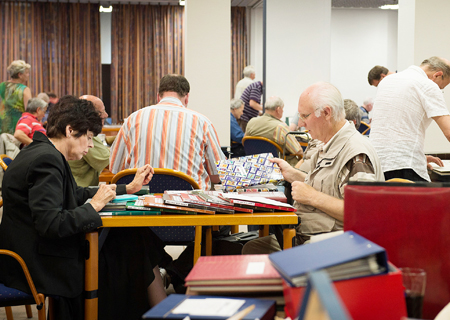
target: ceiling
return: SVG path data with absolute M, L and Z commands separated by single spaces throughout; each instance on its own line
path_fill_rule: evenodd
M 140 4 L 171 5 L 178 5 L 179 1 L 177 0 L 20 0 L 18 1 L 43 2 L 64 2 L 99 3 L 107 5 L 111 4 L 122 3 Z M 332 8 L 377 8 L 385 4 L 398 4 L 398 0 L 332 0 Z M 254 7 L 261 6 L 264 0 L 230 0 L 232 6 L 237 6 Z

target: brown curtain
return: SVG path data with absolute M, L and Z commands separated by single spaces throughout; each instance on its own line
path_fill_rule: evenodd
M 101 67 L 99 5 L 95 4 L 40 2 L 0 2 L 0 82 L 9 79 L 7 68 L 13 60 L 22 59 L 31 65 L 31 75 L 28 84 L 34 97 L 42 91 L 51 91 L 60 96 L 68 94 L 76 95 L 89 94 L 101 97 Z
M 231 7 L 231 42 L 232 46 L 231 51 L 231 96 L 233 99 L 236 84 L 243 76 L 242 72 L 245 66 L 247 66 L 247 37 L 246 14 L 246 7 Z
M 133 112 L 139 109 L 156 103 L 159 81 L 163 75 L 170 73 L 184 74 L 184 40 L 183 29 L 184 7 L 161 5 L 128 5 L 114 5 L 112 15 L 112 31 L 111 42 L 112 52 L 111 75 L 111 116 L 113 122 L 121 122 Z

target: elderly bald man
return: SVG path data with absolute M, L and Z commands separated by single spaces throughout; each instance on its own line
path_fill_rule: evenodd
M 273 159 L 280 167 L 285 180 L 292 183 L 292 194 L 301 224 L 297 227 L 296 245 L 302 244 L 314 235 L 343 229 L 344 213 L 344 188 L 349 180 L 384 181 L 383 173 L 376 153 L 367 138 L 362 136 L 356 129 L 354 125 L 345 119 L 344 102 L 338 89 L 329 83 L 321 82 L 310 86 L 301 94 L 298 105 L 299 125 L 306 128 L 313 138 L 323 142 L 318 151 L 311 158 L 314 164 L 307 174 L 290 166 L 286 161 L 279 159 Z M 268 236 L 248 242 L 243 249 L 244 254 L 267 253 L 282 250 L 274 236 Z
M 93 138 L 94 148 L 90 148 L 87 154 L 82 159 L 78 160 L 68 161 L 72 171 L 72 173 L 78 186 L 86 187 L 89 186 L 97 186 L 99 183 L 99 176 L 103 169 L 107 167 L 109 163 L 110 151 L 97 136 Z M 79 98 L 93 102 L 95 108 L 99 113 L 102 119 L 102 124 L 104 125 L 105 120 L 108 116 L 103 103 L 102 100 L 95 96 L 91 95 L 84 95 Z

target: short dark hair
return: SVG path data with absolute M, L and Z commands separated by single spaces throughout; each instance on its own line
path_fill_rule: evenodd
M 49 96 L 47 97 L 53 98 L 57 98 L 57 95 L 55 93 L 51 92 L 49 92 L 45 93 Z
M 68 124 L 77 132 L 73 136 L 77 138 L 87 134 L 88 130 L 93 132 L 95 136 L 101 132 L 102 128 L 102 120 L 98 112 L 90 101 L 76 98 L 75 96 L 67 95 L 61 98 L 51 109 L 49 115 L 47 125 L 47 136 L 50 138 L 57 137 L 55 138 L 61 137 L 66 135 L 66 128 Z
M 168 74 L 163 77 L 160 82 L 158 94 L 161 96 L 166 92 L 175 92 L 180 96 L 178 97 L 183 97 L 187 95 L 190 91 L 190 87 L 189 83 L 185 77 L 181 75 L 173 74 Z
M 372 81 L 375 80 L 380 80 L 381 76 L 381 74 L 387 75 L 389 71 L 386 67 L 381 66 L 377 65 L 370 70 L 368 74 L 368 81 L 370 85 L 372 85 Z

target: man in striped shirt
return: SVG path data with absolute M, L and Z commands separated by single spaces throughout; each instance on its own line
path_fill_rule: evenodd
M 261 100 L 261 96 L 263 91 L 263 86 L 261 81 L 257 81 L 249 85 L 244 91 L 241 96 L 241 100 L 243 101 L 245 106 L 243 114 L 238 122 L 243 132 L 245 132 L 248 121 L 253 118 L 259 115 L 260 112 L 262 112 Z
M 283 148 L 286 143 L 286 154 L 290 154 L 286 159 L 289 164 L 295 166 L 299 160 L 297 156 L 301 158 L 303 152 L 299 143 L 293 135 L 287 135 L 289 132 L 289 128 L 285 123 L 280 120 L 283 115 L 284 103 L 281 98 L 272 95 L 265 104 L 265 112 L 263 116 L 253 118 L 249 121 L 245 132 L 246 136 L 257 136 L 264 137 L 273 141 Z
M 126 119 L 111 148 L 110 171 L 115 173 L 128 168 L 136 168 L 149 164 L 155 168 L 164 168 L 178 170 L 192 177 L 203 190 L 210 190 L 210 181 L 215 183 L 219 182 L 215 161 L 226 159 L 221 150 L 217 134 L 210 120 L 200 113 L 186 108 L 188 103 L 190 86 L 186 78 L 180 75 L 165 75 L 161 80 L 158 95 L 158 104 L 143 108 L 133 113 Z

